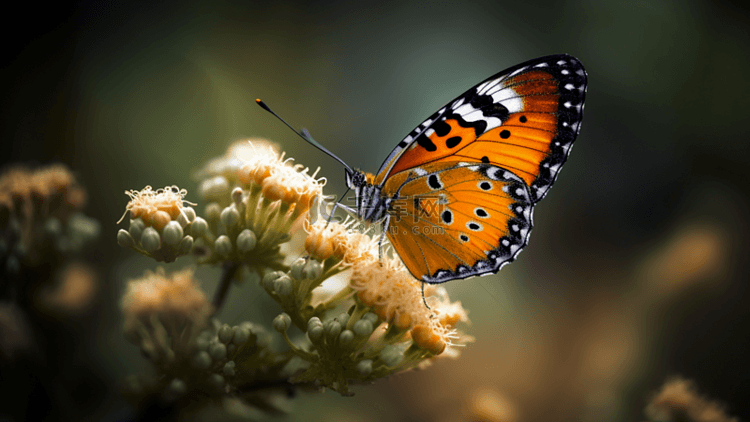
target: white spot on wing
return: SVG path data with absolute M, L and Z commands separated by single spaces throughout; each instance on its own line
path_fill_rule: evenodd
M 513 72 L 509 75 L 511 77 L 523 72 L 524 71 L 528 68 L 526 67 L 522 67 Z
M 523 101 L 513 89 L 508 87 L 505 87 L 492 94 L 493 102 L 500 103 L 507 108 L 510 113 L 515 113 L 519 112 L 523 110 Z

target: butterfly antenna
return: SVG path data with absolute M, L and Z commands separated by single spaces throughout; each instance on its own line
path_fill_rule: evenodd
M 315 141 L 307 130 L 303 128 L 301 132 L 299 132 L 296 130 L 267 106 L 262 100 L 256 98 L 256 103 L 262 108 L 270 113 L 278 119 L 304 140 L 323 152 L 333 158 L 345 167 L 347 170 L 352 171 L 352 170 L 344 161 L 328 150 L 316 141 Z

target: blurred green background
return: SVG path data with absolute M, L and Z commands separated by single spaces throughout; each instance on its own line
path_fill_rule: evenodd
M 102 275 L 95 307 L 71 329 L 71 345 L 60 352 L 71 365 L 62 376 L 79 377 L 81 389 L 69 404 L 87 419 L 124 420 L 133 415 L 117 390 L 124 375 L 148 369 L 137 349 L 120 337 L 119 301 L 126 280 L 157 265 L 116 246 L 117 222 L 128 200 L 123 190 L 175 184 L 188 189 L 187 200 L 198 200 L 190 173 L 236 140 L 260 136 L 279 142 L 288 154 L 330 179 L 325 193 L 342 195 L 344 171 L 336 162 L 309 146 L 253 103 L 258 96 L 294 125 L 307 127 L 315 138 L 353 166 L 374 172 L 396 143 L 424 118 L 480 80 L 517 63 L 546 54 L 569 53 L 581 59 L 590 77 L 581 135 L 561 176 L 547 199 L 536 208 L 534 235 L 517 262 L 494 276 L 448 283 L 451 298 L 463 302 L 474 324 L 467 330 L 477 338 L 456 361 L 442 360 L 427 370 L 409 373 L 356 389 L 354 398 L 303 393 L 292 401 L 296 410 L 287 420 L 330 421 L 428 420 L 444 421 L 474 418 L 487 399 L 524 421 L 639 421 L 652 394 L 668 377 L 679 374 L 695 381 L 700 391 L 725 403 L 729 414 L 750 418 L 750 317 L 748 275 L 750 185 L 747 179 L 750 46 L 750 17 L 737 3 L 701 1 L 602 1 L 362 2 L 160 2 L 63 2 L 48 6 L 33 5 L 6 19 L 1 76 L 2 161 L 7 162 L 64 163 L 74 169 L 90 194 L 86 213 L 102 221 L 104 231 L 94 259 Z M 221 317 L 230 323 L 253 317 L 270 323 L 277 310 L 250 285 L 236 289 Z M 209 293 L 215 287 L 218 271 L 207 268 L 198 273 Z

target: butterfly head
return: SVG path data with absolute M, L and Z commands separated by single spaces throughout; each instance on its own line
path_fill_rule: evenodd
M 345 168 L 346 178 L 346 183 L 347 187 L 356 191 L 359 187 L 360 189 L 367 184 L 367 179 L 364 173 L 360 171 L 352 169 Z

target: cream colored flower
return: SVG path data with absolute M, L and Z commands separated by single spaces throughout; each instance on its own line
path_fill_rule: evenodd
M 379 236 L 372 237 L 347 228 L 352 223 L 338 224 L 319 220 L 306 228 L 308 233 L 305 245 L 308 253 L 317 258 L 323 260 L 333 257 L 340 260 L 342 265 L 352 269 L 348 287 L 354 290 L 359 301 L 370 308 L 381 320 L 393 325 L 400 330 L 411 330 L 411 335 L 415 344 L 435 355 L 442 353 L 458 336 L 453 328 L 459 321 L 468 322 L 467 314 L 459 302 L 451 303 L 444 288 L 438 289 L 430 286 L 425 289 L 425 294 L 437 293 L 436 297 L 430 298 L 431 304 L 429 310 L 425 305 L 422 293 L 422 284 L 412 276 L 399 259 L 388 257 L 386 253 L 381 257 L 379 251 Z
M 144 277 L 128 281 L 127 289 L 122 301 L 123 310 L 128 317 L 146 318 L 153 314 L 157 314 L 171 318 L 189 320 L 199 319 L 209 313 L 210 307 L 205 293 L 198 286 L 193 276 L 194 270 L 186 269 L 172 274 L 168 276 L 163 269 L 159 268 L 155 272 L 147 271 Z
M 130 218 L 134 220 L 140 218 L 147 227 L 153 227 L 157 230 L 161 230 L 171 221 L 177 220 L 180 215 L 183 214 L 183 207 L 186 202 L 184 198 L 187 194 L 186 189 L 180 189 L 176 186 L 171 186 L 154 190 L 151 186 L 147 186 L 139 191 L 135 190 L 125 191 L 126 195 L 130 196 L 131 199 L 126 206 L 126 210 L 130 212 Z
M 378 260 L 379 241 L 366 234 L 357 232 L 351 228 L 357 221 L 348 219 L 344 223 L 328 222 L 320 219 L 312 224 L 307 224 L 305 229 L 308 234 L 305 241 L 305 249 L 314 257 L 322 261 L 332 257 L 342 261 L 344 265 L 350 265 L 356 262 Z
M 198 286 L 193 276 L 193 270 L 187 269 L 167 275 L 162 268 L 154 272 L 147 271 L 143 277 L 129 281 L 122 303 L 125 320 L 124 325 L 125 336 L 132 342 L 141 346 L 142 350 L 155 362 L 174 359 L 176 355 L 185 355 L 199 332 L 207 324 L 212 308 L 205 294 Z

